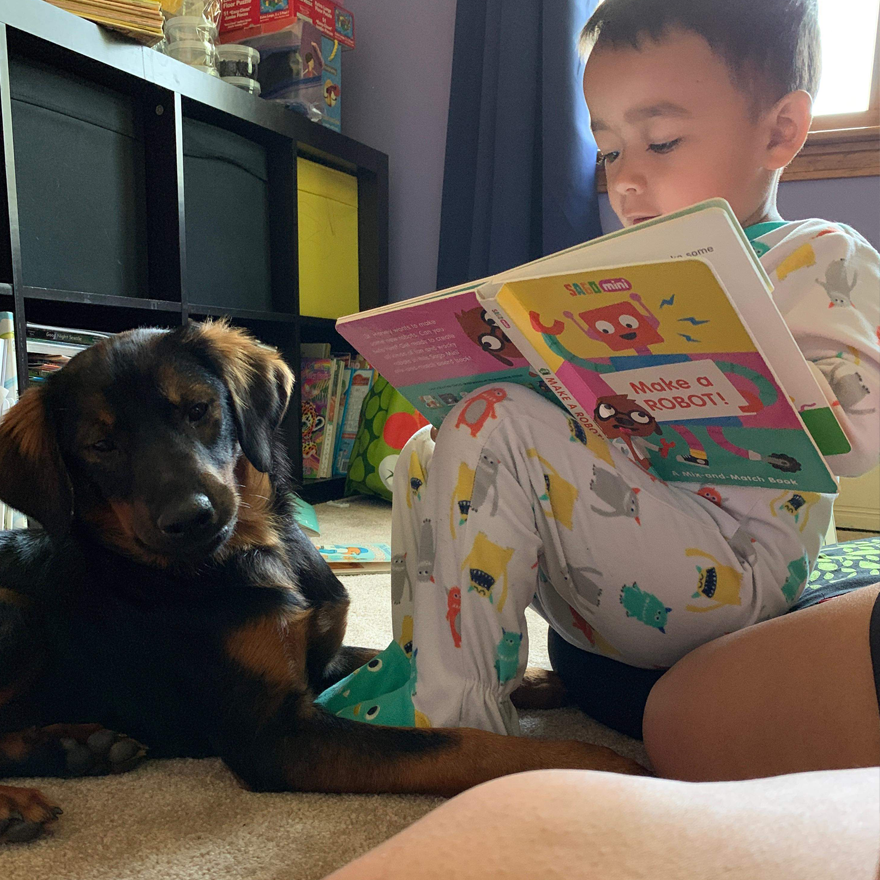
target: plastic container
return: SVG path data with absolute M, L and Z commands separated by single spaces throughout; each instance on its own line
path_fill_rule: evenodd
M 249 46 L 237 44 L 225 44 L 217 47 L 217 67 L 221 77 L 228 77 L 247 78 L 253 80 L 258 80 L 258 67 L 260 60 L 260 53 L 255 49 Z
M 224 81 L 256 96 L 260 96 L 261 92 L 261 87 L 258 81 L 246 77 L 226 76 L 221 77 Z
M 204 68 L 216 68 L 216 48 L 212 43 L 201 40 L 182 40 L 167 44 L 165 51 L 167 55 L 189 65 Z
M 167 20 L 164 27 L 165 37 L 169 44 L 194 41 L 214 42 L 217 37 L 218 30 L 216 25 L 202 16 L 182 16 L 173 17 Z

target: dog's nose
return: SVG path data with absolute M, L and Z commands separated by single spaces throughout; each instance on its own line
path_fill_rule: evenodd
M 157 520 L 157 526 L 162 532 L 170 537 L 183 537 L 205 527 L 213 522 L 215 518 L 215 510 L 209 498 L 203 494 L 195 494 L 167 506 Z

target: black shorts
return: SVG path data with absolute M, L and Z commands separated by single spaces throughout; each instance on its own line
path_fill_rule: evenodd
M 589 716 L 622 733 L 642 739 L 642 718 L 649 691 L 666 670 L 646 669 L 630 666 L 600 655 L 588 652 L 573 646 L 551 629 L 548 634 L 548 651 L 552 668 L 560 675 L 573 701 Z M 788 613 L 792 613 L 864 587 L 880 582 L 880 536 L 830 545 L 822 550 L 805 589 Z M 880 709 L 880 593 L 869 620 L 869 640 L 878 704 Z

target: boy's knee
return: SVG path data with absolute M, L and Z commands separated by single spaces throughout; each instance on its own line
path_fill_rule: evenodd
M 553 418 L 567 418 L 559 408 L 535 391 L 523 386 L 506 382 L 498 382 L 480 388 L 465 395 L 455 406 L 444 419 L 441 430 L 441 434 L 448 432 L 449 428 L 458 428 L 480 424 L 487 420 L 496 420 L 534 416 L 546 421 Z

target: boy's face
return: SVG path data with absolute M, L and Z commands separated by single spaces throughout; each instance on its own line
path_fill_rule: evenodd
M 675 29 L 657 43 L 646 36 L 639 48 L 600 48 L 592 52 L 586 65 L 583 86 L 597 144 L 604 157 L 610 203 L 624 227 L 714 197 L 725 197 L 744 226 L 760 219 L 772 172 L 764 168 L 767 129 L 750 116 L 748 98 L 734 86 L 724 62 L 714 54 L 702 36 Z

